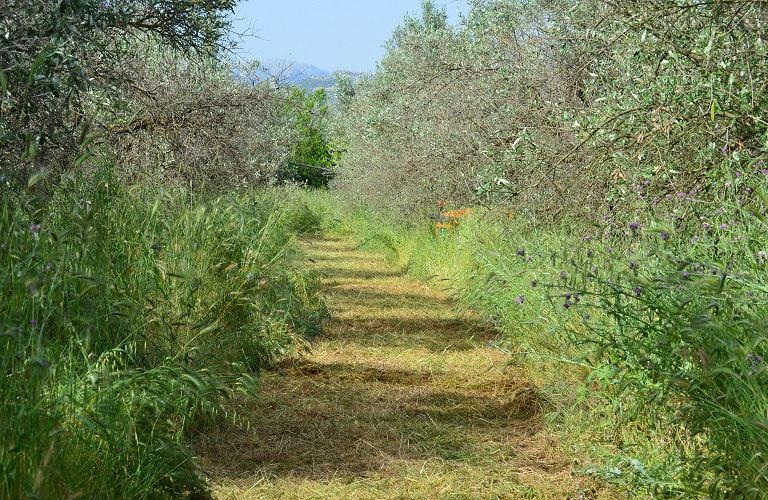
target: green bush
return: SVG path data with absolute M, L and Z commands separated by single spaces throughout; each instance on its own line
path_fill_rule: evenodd
M 287 113 L 292 119 L 292 123 L 294 127 L 295 139 L 289 159 L 277 172 L 278 181 L 291 182 L 310 188 L 326 188 L 335 175 L 334 168 L 338 160 L 339 152 L 335 150 L 328 133 L 329 105 L 329 98 L 325 89 L 320 89 L 310 92 L 300 88 L 294 87 L 289 96 Z
M 32 193 L 19 194 L 4 188 L 0 205 L 0 362 L 5 377 L 0 381 L 0 497 L 84 497 L 173 497 L 206 489 L 184 440 L 190 428 L 227 414 L 226 399 L 254 390 L 256 375 L 276 357 L 300 345 L 304 337 L 316 333 L 326 313 L 318 299 L 316 283 L 297 262 L 293 231 L 287 228 L 287 209 L 270 193 L 231 195 L 216 199 L 198 199 L 185 192 L 123 187 L 109 174 L 101 174 L 62 182 L 51 199 L 42 204 Z
M 313 195 L 307 203 L 338 219 L 326 229 L 351 235 L 366 248 L 386 252 L 408 272 L 450 288 L 463 306 L 480 312 L 503 333 L 495 345 L 508 352 L 516 364 L 524 366 L 548 403 L 550 424 L 561 432 L 581 470 L 636 495 L 672 496 L 759 497 L 766 488 L 766 456 L 768 445 L 765 338 L 768 289 L 765 201 L 768 197 L 768 175 L 760 172 L 736 176 L 713 211 L 710 202 L 694 196 L 678 197 L 656 206 L 657 217 L 623 223 L 607 220 L 595 227 L 576 223 L 542 229 L 491 211 L 480 212 L 450 233 L 436 236 L 426 228 L 344 205 L 334 211 L 327 208 L 328 203 L 344 203 L 329 196 Z M 698 219 L 694 214 L 718 214 Z
M 768 488 L 768 427 L 766 379 L 768 288 L 765 202 L 768 198 L 768 177 L 760 172 L 742 176 L 714 202 L 719 210 L 706 206 L 713 202 L 686 196 L 675 201 L 678 210 L 717 215 L 701 218 L 685 217 L 686 224 L 671 224 L 652 219 L 631 222 L 622 232 L 611 226 L 608 239 L 574 247 L 555 260 L 568 276 L 561 280 L 548 277 L 553 290 L 583 299 L 578 303 L 571 298 L 571 308 L 581 319 L 579 330 L 571 330 L 571 342 L 588 347 L 590 361 L 600 370 L 600 376 L 622 402 L 629 419 L 643 421 L 666 439 L 677 466 L 664 472 L 667 480 L 680 484 L 683 491 L 707 492 L 710 496 L 760 497 Z M 760 194 L 753 199 L 744 198 L 746 192 Z
M 766 325 L 766 213 L 768 209 L 768 122 L 764 119 L 766 107 L 768 9 L 765 2 L 662 0 L 651 2 L 493 0 L 472 2 L 467 16 L 454 26 L 432 1 L 423 2 L 422 16 L 409 16 L 394 32 L 376 74 L 361 81 L 341 111 L 345 145 L 339 187 L 390 217 L 344 209 L 345 226 L 362 242 L 387 251 L 412 273 L 448 280 L 465 306 L 481 310 L 505 335 L 501 346 L 527 367 L 551 403 L 551 419 L 564 426 L 575 455 L 589 471 L 633 493 L 646 495 L 762 497 L 768 489 L 768 429 L 764 372 Z M 490 209 L 437 238 L 420 227 L 422 215 L 441 199 L 453 206 L 482 205 Z M 584 414 L 581 423 L 567 415 Z

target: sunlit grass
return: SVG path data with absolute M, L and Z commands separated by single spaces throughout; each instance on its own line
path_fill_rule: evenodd
M 395 219 L 350 205 L 330 194 L 306 196 L 307 202 L 326 215 L 325 230 L 353 238 L 360 247 L 379 252 L 401 271 L 446 290 L 468 312 L 475 312 L 501 333 L 495 344 L 537 389 L 549 431 L 557 435 L 578 472 L 601 479 L 632 494 L 676 495 L 721 494 L 724 490 L 752 495 L 765 484 L 765 414 L 760 408 L 766 392 L 759 388 L 766 373 L 763 354 L 765 296 L 764 215 L 738 198 L 737 192 L 724 195 L 712 221 L 675 232 L 661 220 L 651 219 L 620 226 L 566 224 L 537 227 L 488 209 L 480 210 L 451 230 L 437 235 L 417 218 Z M 685 206 L 686 211 L 709 206 L 706 201 L 691 200 Z
M 128 191 L 106 171 L 60 184 L 48 200 L 39 200 L 34 193 L 0 191 L 0 362 L 4 375 L 0 382 L 0 497 L 90 498 L 157 497 L 204 493 L 206 487 L 186 443 L 190 430 L 223 420 L 238 421 L 226 401 L 256 391 L 259 371 L 319 331 L 325 313 L 316 293 L 316 282 L 297 256 L 295 219 L 288 206 L 269 193 L 253 193 L 201 199 L 186 192 L 141 187 Z
M 509 365 L 507 356 L 491 346 L 498 334 L 474 314 L 458 312 L 446 292 L 408 277 L 384 257 L 359 251 L 347 240 L 306 240 L 305 249 L 320 273 L 333 319 L 305 357 L 287 359 L 265 377 L 262 395 L 257 401 L 242 401 L 252 432 L 232 427 L 219 434 L 202 435 L 198 450 L 215 481 L 217 496 L 235 498 L 282 497 L 286 498 L 525 497 L 561 498 L 591 489 L 589 483 L 575 478 L 559 443 L 543 430 L 541 400 L 520 369 Z

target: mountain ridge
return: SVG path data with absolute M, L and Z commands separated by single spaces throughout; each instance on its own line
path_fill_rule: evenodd
M 269 76 L 289 84 L 309 90 L 315 90 L 321 88 L 331 89 L 335 86 L 338 79 L 338 75 L 345 75 L 356 80 L 367 74 L 363 72 L 357 72 L 345 70 L 338 70 L 330 71 L 311 64 L 282 58 L 263 58 L 259 60 L 261 70 L 264 72 L 264 76 Z

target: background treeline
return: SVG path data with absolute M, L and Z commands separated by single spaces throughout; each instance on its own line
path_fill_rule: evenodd
M 296 209 L 287 191 L 278 195 L 251 188 L 274 183 L 290 158 L 333 165 L 322 125 L 327 95 L 307 95 L 257 77 L 258 66 L 231 63 L 226 35 L 235 0 L 64 0 L 60 1 L 0 0 L 0 372 L 0 498 L 152 498 L 204 494 L 207 488 L 187 446 L 190 433 L 222 418 L 239 419 L 228 400 L 253 392 L 258 375 L 276 356 L 300 347 L 319 330 L 326 315 L 314 279 L 297 259 L 296 234 L 309 228 L 306 213 Z
M 460 205 L 495 191 L 493 199 L 517 210 L 550 218 L 591 214 L 605 209 L 632 210 L 637 202 L 631 195 L 642 187 L 652 198 L 682 192 L 714 190 L 710 177 L 724 165 L 754 175 L 762 170 L 766 135 L 764 83 L 767 75 L 764 2 L 544 2 L 476 1 L 460 26 L 448 25 L 445 14 L 428 3 L 421 18 L 409 18 L 396 30 L 375 76 L 359 86 L 345 114 L 348 145 L 345 163 L 348 184 L 363 192 L 374 194 L 378 183 L 398 187 L 397 205 L 407 210 L 432 206 L 435 200 L 446 199 Z
M 94 155 L 112 162 L 127 181 L 148 180 L 214 189 L 270 182 L 287 158 L 298 155 L 300 160 L 332 164 L 326 138 L 320 132 L 328 97 L 321 90 L 313 94 L 283 86 L 278 79 L 264 76 L 257 63 L 232 63 L 227 39 L 228 17 L 237 0 L 176 1 L 168 2 L 148 0 L 35 2 L 28 0 L 8 0 L 1 3 L 0 88 L 2 92 L 2 121 L 0 125 L 0 165 L 9 177 L 24 182 L 31 175 L 42 171 L 57 174 L 74 170 Z
M 338 210 L 317 199 L 318 208 L 333 213 L 335 230 L 353 231 L 364 243 L 391 250 L 412 273 L 449 278 L 465 305 L 480 310 L 504 332 L 508 351 L 540 382 L 541 394 L 581 469 L 638 495 L 762 497 L 768 489 L 768 370 L 766 366 L 768 327 L 768 91 L 768 4 L 755 0 L 552 1 L 474 0 L 466 19 L 452 27 L 443 11 L 426 1 L 421 16 L 408 18 L 393 34 L 377 72 L 357 85 L 339 88 L 340 113 L 333 124 L 343 142 L 342 173 L 335 183 L 341 200 L 358 198 L 377 212 Z M 436 211 L 436 202 L 447 208 L 478 207 L 471 219 L 449 234 L 435 234 L 426 215 Z

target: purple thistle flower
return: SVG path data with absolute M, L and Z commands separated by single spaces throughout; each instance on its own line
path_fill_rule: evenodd
M 50 367 L 50 362 L 48 359 L 41 357 L 36 357 L 38 358 L 34 358 L 33 362 L 43 369 L 46 369 Z
M 705 222 L 705 223 L 702 224 L 702 228 L 706 231 L 709 231 L 711 229 L 711 225 L 710 224 Z
M 525 301 L 524 296 L 520 295 L 515 298 L 515 303 L 518 305 L 522 305 L 524 302 Z
M 35 327 L 36 327 L 38 323 L 36 319 L 31 319 L 30 322 L 30 326 Z
M 641 226 L 639 222 L 631 222 L 629 225 L 630 229 L 635 232 L 639 230 Z
M 634 287 L 633 290 L 635 296 L 640 297 L 643 293 L 643 289 L 640 287 Z
M 763 363 L 763 357 L 751 351 L 747 356 L 747 360 L 750 364 L 750 374 L 756 373 L 760 368 Z
M 566 309 L 570 309 L 572 305 L 570 302 L 567 301 L 563 303 L 563 307 Z
M 643 181 L 643 185 L 646 186 L 648 186 L 653 182 L 649 179 L 647 179 Z
M 736 178 L 739 178 L 743 176 L 742 172 L 736 172 L 735 175 Z
M 29 232 L 34 235 L 39 234 L 42 228 L 41 224 L 31 224 L 29 227 Z
M 663 231 L 660 233 L 660 237 L 663 241 L 667 241 L 670 239 L 670 235 L 669 232 L 665 231 Z
M 570 293 L 566 293 L 565 297 L 566 301 L 570 301 L 572 297 L 572 294 Z
M 724 223 L 719 226 L 719 229 L 724 230 L 728 229 L 729 226 L 726 224 Z
M 691 276 L 690 272 L 686 271 L 682 273 L 682 275 L 683 279 L 688 280 L 689 280 Z
M 761 170 L 761 173 L 764 175 L 768 176 L 768 168 L 765 168 Z

